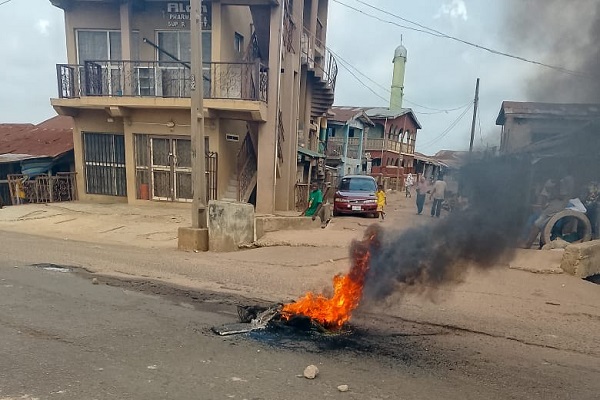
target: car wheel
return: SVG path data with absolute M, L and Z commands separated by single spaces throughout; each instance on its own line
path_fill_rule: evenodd
M 340 213 L 334 209 L 332 213 L 334 217 L 336 217 L 340 216 Z

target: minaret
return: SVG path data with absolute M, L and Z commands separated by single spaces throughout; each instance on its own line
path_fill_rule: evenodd
M 396 48 L 393 61 L 394 66 L 390 101 L 390 110 L 398 110 L 402 109 L 405 69 L 407 58 L 407 50 L 402 44 Z

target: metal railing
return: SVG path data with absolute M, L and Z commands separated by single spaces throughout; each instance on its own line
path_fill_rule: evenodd
M 247 199 L 250 195 L 256 180 L 257 170 L 258 165 L 257 162 L 257 157 L 250 133 L 247 133 L 238 153 L 237 160 L 238 195 L 237 201 L 247 201 Z
M 16 174 L 11 174 L 7 175 L 7 180 L 10 192 L 10 200 L 13 205 L 32 203 L 47 203 L 69 201 L 77 200 L 76 172 L 60 172 L 55 175 L 41 175 L 35 178 L 29 179 L 28 175 Z
M 334 91 L 338 72 L 338 66 L 336 60 L 327 47 L 316 38 L 308 29 L 304 28 L 301 39 L 301 56 L 302 62 L 306 63 L 311 68 L 317 70 L 319 75 L 326 81 L 328 86 Z M 323 49 L 321 54 L 314 50 L 318 47 Z
M 190 87 L 191 71 L 187 63 L 172 61 L 104 61 L 87 61 L 82 65 L 57 64 L 57 70 L 59 98 L 77 98 L 85 96 L 104 96 L 113 97 L 128 96 L 151 97 L 190 98 Z M 267 101 L 268 69 L 265 65 L 258 62 L 238 62 L 232 63 L 212 62 L 203 64 L 204 97 L 208 99 L 234 99 Z

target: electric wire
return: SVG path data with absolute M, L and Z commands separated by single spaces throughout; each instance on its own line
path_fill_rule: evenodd
M 361 71 L 351 63 L 343 58 L 340 54 L 335 51 L 330 46 L 324 46 L 340 63 L 356 80 L 379 98 L 387 102 L 390 101 L 377 93 L 370 87 L 360 80 L 353 71 L 354 71 L 381 89 L 389 95 L 391 94 L 391 90 L 389 88 L 382 85 Z M 431 113 L 414 111 L 414 113 L 424 115 L 430 115 L 442 113 L 446 113 L 460 110 L 467 106 L 469 103 L 460 106 L 447 109 L 442 109 L 425 106 L 414 102 L 404 96 L 403 100 L 410 104 L 427 110 L 436 111 Z M 305 33 L 314 39 L 318 40 L 317 36 L 313 33 L 305 30 Z M 344 63 L 347 65 L 342 65 Z
M 385 14 L 402 20 L 410 23 L 420 28 L 416 28 L 400 24 L 396 22 L 385 19 L 369 13 L 361 9 L 354 7 L 339 0 L 332 0 L 336 3 L 347 8 L 379 21 L 406 29 L 428 34 L 437 37 L 453 40 L 463 44 L 489 52 L 493 54 L 544 67 L 575 76 L 580 77 L 591 78 L 590 76 L 580 72 L 530 59 L 502 51 L 497 50 L 453 36 L 444 33 L 409 20 L 385 10 L 368 4 L 360 0 L 354 0 L 359 3 L 379 11 Z
M 374 92 L 372 88 L 367 85 L 363 82 L 354 74 L 349 70 L 351 69 L 362 76 L 367 80 L 386 92 L 388 95 L 391 94 L 391 90 L 385 87 L 374 80 L 354 66 L 329 47 L 327 48 L 336 58 L 344 68 L 362 84 L 379 97 L 387 102 L 387 99 Z M 429 113 L 423 112 L 414 111 L 415 113 L 425 115 L 430 115 L 442 113 L 446 113 L 454 111 L 460 110 L 467 106 L 470 102 L 457 107 L 446 109 L 442 109 L 425 106 L 419 104 L 411 101 L 405 97 L 404 100 L 408 103 L 421 108 L 434 111 Z
M 13 0 L 5 0 L 1 2 L 0 1 L 0 5 L 3 5 L 12 1 Z
M 473 105 L 472 103 L 471 106 L 467 107 L 441 134 L 434 138 L 426 142 L 420 146 L 421 151 L 429 148 L 440 140 L 447 136 L 458 124 L 465 116 L 472 107 Z

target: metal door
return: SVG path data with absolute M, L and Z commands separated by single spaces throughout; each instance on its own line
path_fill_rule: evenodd
M 152 198 L 155 200 L 178 201 L 191 201 L 192 197 L 191 146 L 191 141 L 188 139 L 174 138 L 164 138 L 152 137 L 150 145 L 151 147 L 151 162 Z

